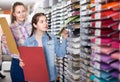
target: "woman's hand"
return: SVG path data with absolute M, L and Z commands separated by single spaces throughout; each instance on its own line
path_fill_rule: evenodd
M 20 59 L 19 65 L 22 69 L 25 65 L 22 59 Z
M 64 29 L 61 34 L 61 36 L 65 38 L 66 40 L 68 38 L 69 34 L 68 35 L 68 30 Z
M 6 38 L 5 34 L 2 34 L 1 39 L 1 40 L 3 44 L 7 44 Z

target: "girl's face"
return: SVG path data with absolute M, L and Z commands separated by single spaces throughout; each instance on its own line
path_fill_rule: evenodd
M 35 26 L 37 30 L 44 32 L 47 31 L 48 27 L 48 25 L 47 20 L 45 16 L 40 16 L 38 21 L 36 25 L 33 26 Z
M 16 18 L 17 23 L 18 22 L 22 22 L 25 21 L 27 13 L 26 14 L 26 10 L 24 6 L 23 5 L 19 5 L 15 7 L 15 12 L 14 10 L 13 14 Z

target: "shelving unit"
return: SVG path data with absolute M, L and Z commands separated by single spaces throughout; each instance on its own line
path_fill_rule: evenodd
M 51 16 L 52 17 L 51 26 L 52 31 L 55 36 L 58 32 L 55 30 L 58 26 L 60 31 L 61 27 L 63 27 L 69 30 L 69 37 L 67 40 L 67 53 L 65 57 L 63 58 L 58 58 L 59 65 L 58 65 L 60 77 L 60 82 L 119 82 L 120 70 L 119 71 L 120 62 L 119 57 L 120 59 L 119 53 L 120 55 L 120 46 L 119 48 L 120 42 L 120 34 L 119 36 L 120 28 L 120 3 L 119 5 L 120 0 L 64 0 L 66 1 L 62 0 L 60 2 L 52 7 Z
M 48 11 L 48 8 L 46 11 L 48 12 L 45 13 L 48 21 L 48 28 L 49 26 L 48 31 L 50 33 L 52 33 L 51 24 L 51 9 L 50 7 Z
M 80 53 L 79 55 L 80 51 L 80 33 L 79 35 L 80 29 L 80 17 L 79 13 L 80 15 L 79 9 L 80 11 L 80 4 L 79 4 L 80 2 L 78 0 L 74 1 L 75 2 L 69 0 L 69 1 L 66 2 L 65 8 L 67 9 L 66 13 L 68 13 L 65 18 L 65 23 L 64 21 L 65 26 L 69 31 L 69 38 L 67 40 L 67 53 L 65 58 L 64 59 L 64 80 L 62 81 L 67 82 L 80 82 L 80 70 L 79 72 L 80 68 Z
M 91 19 L 91 15 L 89 14 L 90 10 L 89 4 L 90 6 L 90 0 L 80 0 L 80 7 L 81 5 L 80 10 L 80 20 L 81 18 L 80 23 L 80 74 L 81 82 L 91 82 L 89 78 L 91 75 L 93 71 L 93 69 L 91 65 L 90 66 L 91 58 L 91 54 L 90 56 L 91 52 L 91 45 L 90 38 L 92 37 L 90 27 L 91 22 L 87 21 Z
M 91 49 L 92 47 L 91 61 L 91 65 L 94 69 L 93 75 L 90 76 L 90 78 L 92 81 L 103 82 L 119 82 L 118 77 L 119 79 L 120 69 L 119 71 L 120 61 L 117 59 L 119 59 L 118 54 L 120 54 L 120 49 L 119 51 L 120 45 L 119 47 L 120 43 L 119 32 L 120 32 L 119 27 L 119 20 L 120 9 L 118 9 L 119 5 L 119 0 L 96 0 L 91 4 L 94 4 L 94 7 L 92 8 L 91 9 L 93 13 L 94 14 L 91 14 L 92 19 L 88 21 L 92 22 L 91 23 L 91 28 L 95 29 L 94 30 L 92 34 L 95 36 L 91 39 L 92 44 Z M 112 57 L 115 53 L 117 56 L 117 58 L 112 58 Z
M 47 9 L 46 7 L 45 10 L 48 21 L 48 27 L 49 25 L 48 32 L 51 34 L 55 35 L 60 42 L 62 42 L 61 39 L 62 38 L 59 34 L 60 30 L 64 28 L 68 30 L 69 32 L 69 36 L 67 40 L 67 49 L 66 47 L 67 52 L 65 56 L 66 57 L 56 57 L 56 67 L 58 71 L 58 78 L 60 82 L 120 82 L 120 0 L 57 0 L 48 0 L 50 1 L 54 1 L 59 3 L 52 5 Z M 0 14 L 3 14 L 3 12 L 0 8 Z

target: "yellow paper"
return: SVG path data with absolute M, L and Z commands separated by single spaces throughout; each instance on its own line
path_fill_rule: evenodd
M 6 36 L 7 45 L 9 49 L 10 52 L 14 54 L 19 54 L 19 52 L 17 48 L 17 46 L 11 31 L 8 24 L 6 19 L 3 17 L 1 18 L 0 19 L 0 24 L 3 32 Z

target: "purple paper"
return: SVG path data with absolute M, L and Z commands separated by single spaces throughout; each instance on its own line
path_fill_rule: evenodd
M 118 78 L 118 77 L 120 74 L 120 72 L 119 71 L 115 71 L 111 73 L 112 76 L 116 78 Z
M 120 71 L 120 62 L 118 61 L 114 62 L 110 64 L 111 67 L 116 69 Z
M 92 53 L 91 56 L 92 57 L 91 60 L 92 58 L 93 62 L 96 57 L 96 61 L 104 62 L 104 63 L 108 64 L 115 60 L 115 59 L 112 58 L 108 55 L 102 54 Z M 98 57 L 100 57 L 100 60 L 98 60 Z
M 95 61 L 90 62 L 92 63 L 92 66 L 98 69 L 103 70 L 107 72 L 113 69 L 109 64 L 106 64 L 101 62 L 95 62 Z M 101 66 L 99 68 L 97 66 Z M 97 63 L 97 64 L 96 63 Z M 96 65 L 95 64 L 96 64 Z M 99 64 L 99 65 L 98 65 Z
M 100 63 L 101 65 L 101 69 L 105 70 L 109 70 L 113 68 L 110 67 L 110 65 L 104 63 Z

